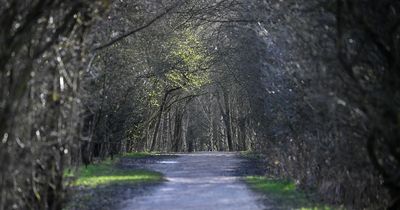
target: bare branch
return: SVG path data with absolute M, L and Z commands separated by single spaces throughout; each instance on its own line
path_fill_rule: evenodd
M 162 13 L 157 16 L 142 26 L 138 28 L 136 28 L 122 35 L 117 37 L 110 41 L 97 47 L 92 50 L 94 52 L 107 48 L 120 41 L 126 38 L 127 37 L 132 35 L 145 29 L 150 26 L 158 20 L 160 19 L 171 12 L 172 10 L 176 8 L 182 4 L 181 0 L 180 2 L 179 2 L 168 8 Z

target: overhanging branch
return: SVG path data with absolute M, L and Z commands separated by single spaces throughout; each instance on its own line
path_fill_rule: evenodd
M 92 52 L 95 52 L 106 48 L 111 46 L 117 42 L 122 40 L 129 36 L 134 34 L 150 26 L 158 20 L 160 19 L 169 13 L 175 8 L 179 6 L 182 2 L 180 0 L 179 2 L 168 8 L 162 13 L 157 16 L 142 26 L 138 28 L 136 28 L 122 35 L 115 38 L 108 42 L 97 47 L 92 50 Z

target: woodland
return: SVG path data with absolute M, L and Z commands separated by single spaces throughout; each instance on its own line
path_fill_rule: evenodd
M 349 209 L 400 209 L 400 2 L 396 0 L 140 0 L 133 1 L 123 0 L 0 0 L 0 210 L 17 209 L 62 209 L 68 190 L 64 185 L 64 170 L 128 152 L 138 151 L 177 152 L 218 151 L 252 151 L 262 154 L 266 160 L 267 174 L 294 180 L 301 189 L 316 192 L 322 201 L 343 205 Z

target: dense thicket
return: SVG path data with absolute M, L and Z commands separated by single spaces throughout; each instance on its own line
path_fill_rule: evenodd
M 264 154 L 268 168 L 267 175 L 294 179 L 301 188 L 317 193 L 322 200 L 354 209 L 382 209 L 390 206 L 394 209 L 399 208 L 399 116 L 399 20 L 400 4 L 390 0 L 377 1 L 271 0 L 258 1 L 244 0 L 174 0 L 152 1 L 114 1 L 104 17 L 89 28 L 90 21 L 102 7 L 99 3 L 39 1 L 5 1 L 1 8 L 0 59 L 1 78 L 0 119 L 0 174 L 1 208 L 39 208 L 58 209 L 62 199 L 62 172 L 65 165 L 87 164 L 97 159 L 131 151 L 157 151 L 172 152 L 253 150 Z

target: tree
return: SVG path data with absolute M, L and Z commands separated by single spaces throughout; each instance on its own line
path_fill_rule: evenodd
M 0 97 L 0 135 L 2 140 L 0 147 L 0 209 L 60 209 L 64 200 L 63 172 L 66 157 L 76 146 L 79 136 L 79 113 L 80 105 L 77 97 L 80 81 L 80 74 L 83 70 L 87 52 L 85 40 L 87 29 L 94 19 L 107 5 L 107 1 L 94 1 L 90 3 L 82 1 L 17 1 L 2 0 L 0 10 L 0 24 L 2 28 L 0 35 L 0 78 L 1 82 Z

